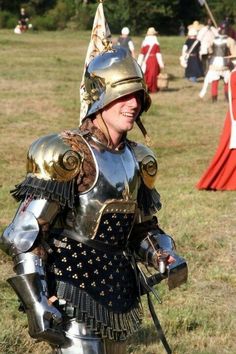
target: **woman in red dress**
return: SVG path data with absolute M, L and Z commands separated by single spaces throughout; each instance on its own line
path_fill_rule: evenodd
M 216 152 L 210 165 L 199 181 L 196 186 L 198 189 L 215 190 L 236 190 L 236 121 L 236 55 L 230 57 L 234 66 L 229 79 L 229 109 L 227 113 L 222 134 L 220 140 L 219 145 Z
M 154 93 L 160 90 L 157 85 L 157 77 L 162 69 L 164 68 L 164 65 L 161 52 L 160 51 L 160 46 L 156 36 L 158 33 L 154 27 L 150 27 L 147 32 L 146 36 L 142 44 L 139 56 L 137 61 L 143 68 L 143 63 L 145 63 L 145 67 L 144 74 L 146 84 L 150 93 Z

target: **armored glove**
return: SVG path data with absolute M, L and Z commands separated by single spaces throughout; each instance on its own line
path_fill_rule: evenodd
M 42 266 L 42 260 L 37 256 L 30 252 L 18 255 L 14 260 L 15 262 L 15 269 L 18 275 L 7 280 L 15 291 L 23 305 L 28 318 L 29 332 L 30 336 L 37 339 L 46 341 L 52 344 L 57 345 L 65 344 L 66 340 L 64 333 L 55 327 L 62 321 L 62 315 L 55 307 L 48 302 L 47 294 L 47 290 L 43 267 Z M 35 272 L 28 273 L 29 268 L 30 270 Z
M 160 272 L 161 276 L 155 275 L 149 278 L 149 285 L 154 285 L 164 278 L 168 278 L 168 285 L 170 290 L 178 286 L 187 281 L 187 265 L 185 259 L 181 257 L 176 253 L 174 241 L 170 236 L 163 233 L 158 233 L 155 231 L 149 232 L 146 238 L 142 240 L 138 253 L 139 257 L 143 260 L 145 260 L 146 264 L 152 266 Z

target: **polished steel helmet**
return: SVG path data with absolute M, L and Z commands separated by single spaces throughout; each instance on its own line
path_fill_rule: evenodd
M 126 95 L 136 92 L 140 92 L 142 95 L 142 106 L 141 113 L 149 109 L 151 102 L 144 80 L 141 68 L 135 59 L 122 47 L 113 47 L 113 48 L 98 55 L 91 61 L 86 70 L 84 80 L 85 92 L 82 98 L 88 106 L 87 112 L 84 117 L 85 118 L 97 112 L 115 100 Z

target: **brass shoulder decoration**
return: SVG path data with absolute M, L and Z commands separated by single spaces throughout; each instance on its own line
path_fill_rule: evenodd
M 66 143 L 62 136 L 58 134 L 52 134 L 40 138 L 37 140 L 30 146 L 27 157 L 27 172 L 28 176 L 34 176 L 40 179 L 49 180 L 54 180 L 60 182 L 64 182 L 72 180 L 79 172 L 82 164 L 83 158 L 82 154 L 78 151 L 74 151 L 70 145 Z
M 155 184 L 157 176 L 158 167 L 157 160 L 152 150 L 150 149 L 146 146 L 141 144 L 131 143 L 131 146 L 133 150 L 140 167 L 140 172 L 144 183 L 149 189 L 153 189 L 155 186 Z

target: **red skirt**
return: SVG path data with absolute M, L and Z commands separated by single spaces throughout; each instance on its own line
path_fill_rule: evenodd
M 236 190 L 236 149 L 229 149 L 230 136 L 231 130 L 231 123 L 229 111 L 226 116 L 225 122 L 223 130 L 217 150 L 208 168 L 199 181 L 196 185 L 197 189 L 216 190 Z

